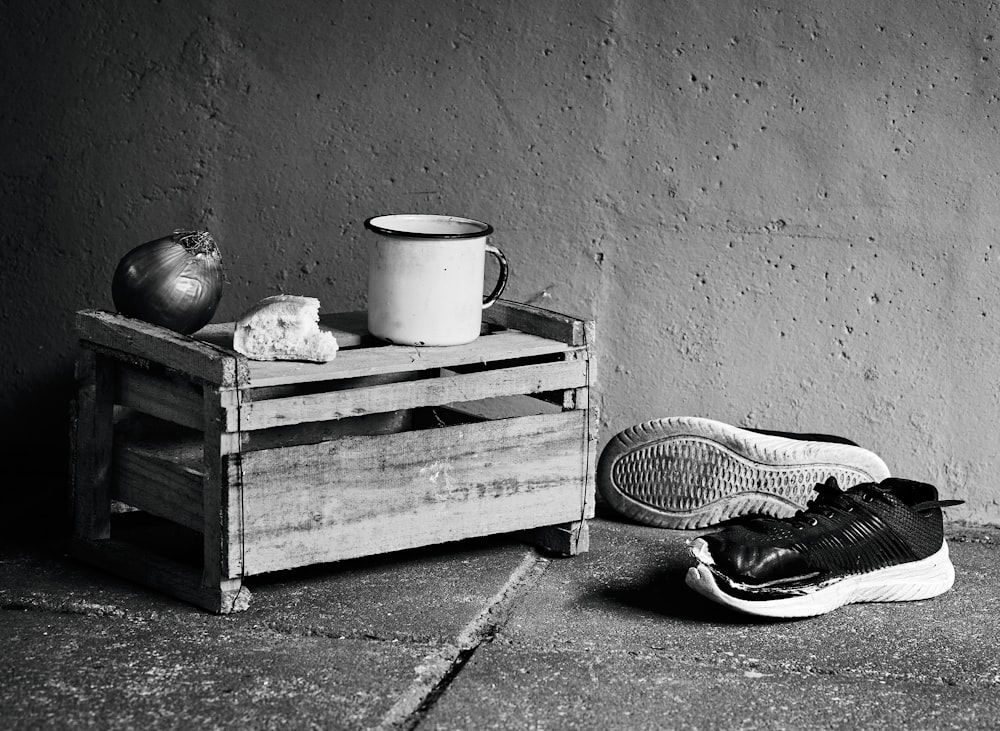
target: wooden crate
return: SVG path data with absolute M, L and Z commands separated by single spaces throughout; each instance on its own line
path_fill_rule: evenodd
M 387 345 L 368 337 L 363 312 L 322 316 L 322 325 L 334 331 L 342 350 L 327 364 L 252 361 L 231 350 L 233 323 L 210 326 L 190 337 L 116 314 L 92 310 L 76 313 L 81 346 L 74 461 L 74 533 L 71 550 L 76 557 L 221 614 L 245 608 L 250 597 L 242 579 L 266 572 L 517 530 L 528 541 L 565 556 L 588 550 L 587 520 L 593 516 L 597 418 L 591 396 L 594 380 L 594 323 L 502 300 L 484 313 L 484 334 L 471 344 L 440 349 Z

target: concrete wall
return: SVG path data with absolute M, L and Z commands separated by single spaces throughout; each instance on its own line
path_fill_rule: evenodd
M 365 219 L 378 212 L 425 211 L 471 216 L 491 222 L 513 268 L 509 297 L 598 318 L 601 343 L 602 441 L 635 422 L 667 415 L 703 415 L 742 425 L 842 433 L 879 452 L 897 475 L 935 482 L 947 496 L 967 500 L 951 517 L 1000 524 L 997 429 L 1000 346 L 998 142 L 1000 31 L 992 2 L 853 0 L 834 3 L 642 0 L 551 2 L 247 2 L 236 0 L 61 2 L 3 3 L 0 24 L 3 248 L 0 388 L 11 505 L 57 501 L 39 485 L 62 480 L 76 309 L 111 306 L 110 279 L 117 260 L 131 247 L 180 227 L 207 227 L 221 244 L 231 278 L 218 317 L 230 320 L 258 298 L 278 292 L 316 295 L 327 310 L 364 308 Z

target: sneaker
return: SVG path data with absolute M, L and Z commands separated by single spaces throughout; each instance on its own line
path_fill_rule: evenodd
M 795 618 L 824 614 L 848 603 L 923 600 L 946 592 L 954 582 L 954 571 L 944 537 L 941 508 L 963 501 L 940 500 L 933 485 L 896 478 L 858 485 L 842 492 L 834 478 L 819 486 L 807 509 L 785 519 L 751 518 L 712 534 L 697 538 L 689 545 L 699 564 L 687 570 L 686 583 L 701 595 L 740 612 L 763 617 Z
M 597 470 L 597 486 L 603 498 L 619 513 L 638 522 L 652 526 L 681 529 L 700 528 L 752 513 L 784 517 L 804 508 L 816 485 L 833 475 L 843 486 L 880 481 L 891 475 L 881 457 L 845 439 L 817 434 L 800 435 L 737 428 L 714 420 L 694 417 L 672 417 L 639 424 L 617 434 L 602 451 Z

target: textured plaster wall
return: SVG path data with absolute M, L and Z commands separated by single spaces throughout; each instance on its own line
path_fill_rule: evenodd
M 109 308 L 113 266 L 129 248 L 180 227 L 207 227 L 222 245 L 230 280 L 218 317 L 230 320 L 261 296 L 281 292 L 316 295 L 326 310 L 363 309 L 366 235 L 360 223 L 377 212 L 423 211 L 467 215 L 491 222 L 513 268 L 508 297 L 598 319 L 603 406 L 601 443 L 633 422 L 690 413 L 744 425 L 842 433 L 881 453 L 896 474 L 937 483 L 946 495 L 968 501 L 950 516 L 998 524 L 1000 328 L 998 178 L 1000 27 L 992 2 L 853 0 L 834 3 L 642 0 L 551 2 L 247 2 L 235 0 L 61 2 L 0 2 L 2 281 L 0 388 L 9 511 L 55 503 L 66 462 L 66 404 L 72 392 L 73 312 L 84 307 Z

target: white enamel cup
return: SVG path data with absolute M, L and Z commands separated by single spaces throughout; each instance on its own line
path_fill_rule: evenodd
M 482 311 L 495 303 L 505 288 L 508 275 L 507 259 L 501 251 L 486 242 L 493 229 L 489 224 L 467 218 L 424 214 L 393 214 L 372 217 L 365 221 L 365 227 L 376 235 L 370 249 L 368 280 L 367 322 L 370 333 L 390 343 L 421 346 L 446 346 L 470 343 L 480 335 Z M 494 256 L 500 265 L 498 280 L 489 295 L 483 296 L 486 254 Z

